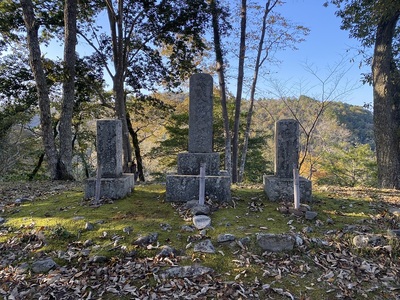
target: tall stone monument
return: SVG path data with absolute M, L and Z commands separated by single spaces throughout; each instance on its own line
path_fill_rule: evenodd
M 168 174 L 166 180 L 166 200 L 173 202 L 184 202 L 199 198 L 200 164 L 205 163 L 205 196 L 219 202 L 229 201 L 231 197 L 230 187 L 231 183 L 230 178 L 225 171 L 219 171 L 220 161 L 219 153 L 213 152 L 213 100 L 212 96 L 213 88 L 213 80 L 211 75 L 205 74 L 196 74 L 190 77 L 189 104 L 189 131 L 188 152 L 178 154 L 177 161 L 177 174 Z
M 280 120 L 275 123 L 275 150 L 274 175 L 264 175 L 264 189 L 267 196 L 271 201 L 293 201 L 294 195 L 293 168 L 298 168 L 299 152 L 299 125 L 296 120 L 288 119 Z M 312 195 L 312 185 L 310 181 L 300 176 L 299 184 L 300 192 L 300 201 L 307 202 L 311 201 Z
M 100 197 L 115 199 L 122 198 L 130 194 L 134 186 L 134 174 L 123 173 L 122 168 L 122 125 L 120 120 L 114 119 L 105 119 L 103 120 L 97 120 L 97 166 L 100 172 Z M 86 199 L 95 197 L 96 185 L 96 177 L 86 179 L 85 194 L 84 196 Z

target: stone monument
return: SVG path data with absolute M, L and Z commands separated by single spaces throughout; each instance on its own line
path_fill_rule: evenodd
M 120 120 L 114 119 L 106 119 L 102 120 L 97 120 L 97 166 L 99 171 L 100 181 L 100 197 L 115 199 L 122 198 L 130 194 L 134 186 L 134 174 L 123 173 L 122 168 L 122 125 Z M 84 197 L 87 199 L 95 197 L 96 187 L 96 177 L 93 177 L 86 180 L 85 193 Z
M 271 201 L 293 201 L 294 195 L 293 168 L 298 168 L 299 152 L 299 125 L 296 120 L 288 119 L 280 120 L 275 123 L 275 150 L 274 175 L 264 175 L 263 179 L 264 183 L 264 189 L 267 196 Z M 300 201 L 306 202 L 310 202 L 312 198 L 312 186 L 311 182 L 303 177 L 299 177 Z
M 168 174 L 166 180 L 166 201 L 177 202 L 186 202 L 192 200 L 199 199 L 200 164 L 205 164 L 205 196 L 211 198 L 213 201 L 222 202 L 231 200 L 230 179 L 226 172 L 219 170 L 220 164 L 220 158 L 219 153 L 213 152 L 213 80 L 211 75 L 199 73 L 190 77 L 189 104 L 189 131 L 188 152 L 178 154 L 177 161 L 177 174 Z

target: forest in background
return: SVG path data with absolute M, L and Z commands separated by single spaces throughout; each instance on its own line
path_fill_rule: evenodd
M 174 152 L 184 149 L 187 111 L 166 97 L 164 92 L 181 92 L 191 74 L 202 72 L 213 74 L 220 109 L 216 109 L 215 146 L 224 158 L 223 166 L 233 183 L 258 182 L 261 173 L 271 173 L 271 133 L 266 120 L 274 120 L 280 115 L 298 120 L 301 130 L 301 149 L 298 167 L 305 177 L 324 184 L 369 185 L 398 189 L 400 185 L 399 127 L 398 74 L 398 32 L 399 5 L 390 1 L 327 1 L 320 4 L 336 6 L 335 15 L 342 20 L 341 28 L 349 31 L 351 37 L 360 40 L 361 63 L 371 66 L 371 73 L 363 74 L 362 82 L 372 84 L 374 96 L 373 111 L 374 145 L 367 139 L 356 139 L 353 135 L 361 127 L 346 125 L 347 113 L 338 113 L 331 109 L 336 101 L 345 101 L 347 95 L 357 87 L 341 82 L 355 59 L 343 55 L 341 61 L 329 68 L 329 75 L 321 75 L 311 64 L 304 66 L 318 82 L 319 94 L 312 99 L 292 93 L 283 83 L 276 82 L 271 76 L 272 66 L 279 66 L 276 52 L 296 50 L 309 33 L 309 29 L 285 18 L 276 8 L 286 3 L 279 0 L 237 2 L 196 0 L 150 1 L 115 0 L 80 2 L 73 0 L 5 0 L 0 3 L 0 137 L 5 159 L 1 172 L 11 178 L 15 175 L 32 179 L 44 176 L 53 180 L 69 180 L 86 178 L 93 173 L 94 143 L 93 120 L 106 117 L 117 118 L 122 122 L 123 172 L 138 171 L 139 181 L 147 181 L 154 174 L 164 175 L 150 165 L 156 161 L 168 171 Z M 271 83 L 271 92 L 283 106 L 275 112 L 258 88 L 264 80 Z M 63 58 L 48 57 L 45 50 L 55 43 L 63 50 Z M 15 125 L 29 123 L 34 116 L 39 116 L 40 133 L 34 125 L 27 128 Z M 21 168 L 16 174 L 11 172 L 18 162 Z M 227 88 L 235 80 L 236 92 Z M 174 131 L 178 132 L 180 143 L 176 143 Z M 37 146 L 37 136 L 41 137 L 42 147 Z M 375 152 L 376 164 L 369 156 Z M 153 157 L 151 163 L 144 160 Z M 19 163 L 21 157 L 27 161 Z
M 299 169 L 302 175 L 312 180 L 314 184 L 321 184 L 351 186 L 374 186 L 376 182 L 376 167 L 373 134 L 373 117 L 370 111 L 362 107 L 339 102 L 330 102 L 324 110 L 316 125 L 308 144 L 309 151 Z M 129 113 L 136 116 L 131 122 L 140 145 L 139 151 L 144 170 L 142 179 L 148 181 L 163 181 L 167 172 L 173 172 L 176 168 L 176 155 L 187 150 L 188 126 L 188 94 L 158 94 L 151 103 L 140 99 L 130 99 Z M 321 102 L 305 96 L 294 99 L 258 99 L 255 104 L 244 178 L 244 183 L 261 183 L 263 174 L 273 174 L 274 146 L 274 124 L 277 120 L 297 117 L 301 126 L 307 131 L 315 120 L 315 116 L 321 109 Z M 41 159 L 43 151 L 37 117 L 24 116 L 3 139 L 0 148 L 0 158 L 3 162 L 0 168 L 0 180 L 20 180 L 44 178 L 48 177 L 47 169 Z M 85 103 L 73 121 L 75 132 L 75 147 L 73 163 L 75 177 L 81 180 L 89 176 L 94 176 L 96 168 L 95 129 L 95 119 L 111 117 L 113 111 L 99 102 Z M 224 146 L 223 123 L 217 90 L 215 90 L 214 121 L 214 151 L 219 152 L 223 158 Z M 306 146 L 305 132 L 300 129 L 301 157 Z M 230 119 L 233 123 L 234 105 L 234 98 L 229 98 L 228 103 Z M 41 162 L 41 167 L 32 178 L 33 172 Z M 240 116 L 244 121 L 247 116 L 245 112 Z M 244 124 L 239 133 L 244 135 Z M 248 102 L 244 101 L 242 105 L 247 106 Z

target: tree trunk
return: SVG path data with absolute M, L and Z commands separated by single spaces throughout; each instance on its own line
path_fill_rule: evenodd
M 133 168 L 132 172 L 135 173 L 137 172 L 137 175 L 140 181 L 144 182 L 145 180 L 143 168 L 143 165 L 141 153 L 140 146 L 138 138 L 137 133 L 133 128 L 132 123 L 131 123 L 129 114 L 127 114 L 127 121 L 129 132 L 131 136 L 133 143 L 136 161 L 136 168 Z
M 38 36 L 39 24 L 35 19 L 32 0 L 22 0 L 20 1 L 22 8 L 24 21 L 27 31 L 27 41 L 29 52 L 29 57 L 30 63 L 35 80 L 39 103 L 41 128 L 44 147 L 47 158 L 50 175 L 52 179 L 57 179 L 57 152 L 52 127 L 49 93 L 46 81 L 46 77 L 44 71 L 41 59 L 41 53 Z
M 233 174 L 232 173 L 231 156 L 231 138 L 229 122 L 229 118 L 227 108 L 226 89 L 223 57 L 220 39 L 219 17 L 220 15 L 218 9 L 217 4 L 215 0 L 211 0 L 210 4 L 212 13 L 212 20 L 214 40 L 214 45 L 216 57 L 217 71 L 219 80 L 220 94 L 222 109 L 223 119 L 224 123 L 225 143 L 225 168 L 229 175 Z
M 239 55 L 238 70 L 237 91 L 236 95 L 235 108 L 234 125 L 233 134 L 232 157 L 232 182 L 235 183 L 238 181 L 238 172 L 239 150 L 239 138 L 240 120 L 241 106 L 243 85 L 244 75 L 244 62 L 246 50 L 246 34 L 247 12 L 247 0 L 242 0 L 241 11 L 241 30 Z
M 64 17 L 65 30 L 64 37 L 65 42 L 64 49 L 64 68 L 63 91 L 63 99 L 59 130 L 60 142 L 60 155 L 58 163 L 59 178 L 65 180 L 73 180 L 72 165 L 73 148 L 72 143 L 72 121 L 74 104 L 75 86 L 75 72 L 76 54 L 75 52 L 77 40 L 76 18 L 77 14 L 77 0 L 65 0 Z
M 378 179 L 380 187 L 385 188 L 389 188 L 400 189 L 400 103 L 399 72 L 393 59 L 394 54 L 392 48 L 393 39 L 397 22 L 399 18 L 399 14 L 389 17 L 384 17 L 379 23 L 377 27 L 374 51 L 374 57 L 372 66 L 373 80 L 374 106 L 374 130 L 378 169 Z
M 255 94 L 258 78 L 259 70 L 261 66 L 266 59 L 268 55 L 268 50 L 264 57 L 261 60 L 261 56 L 263 51 L 263 46 L 265 38 L 267 23 L 267 18 L 274 5 L 270 6 L 270 1 L 267 1 L 264 13 L 263 20 L 258 48 L 251 88 L 250 95 L 250 105 L 247 117 L 246 127 L 243 145 L 241 161 L 238 177 L 238 182 L 242 182 L 243 178 L 248 146 L 249 136 L 250 138 L 251 123 L 255 98 Z
M 127 62 L 128 45 L 125 40 L 122 19 L 124 15 L 123 6 L 123 1 L 118 1 L 118 11 L 115 12 L 111 2 L 107 1 L 107 9 L 110 28 L 112 41 L 113 61 L 115 70 L 115 74 L 113 77 L 113 89 L 115 100 L 115 109 L 117 118 L 122 122 L 123 157 L 123 168 L 124 172 L 129 172 L 132 156 L 132 152 L 126 116 L 126 108 L 124 84 L 125 78 L 126 76 Z

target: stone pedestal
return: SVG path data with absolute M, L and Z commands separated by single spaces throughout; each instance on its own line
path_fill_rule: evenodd
M 122 173 L 122 126 L 120 120 L 110 119 L 104 120 L 97 120 L 97 165 L 100 170 L 100 197 L 115 199 L 123 198 L 131 193 L 134 186 L 134 174 Z M 96 182 L 96 178 L 93 177 L 86 180 L 84 199 L 95 198 Z
M 299 125 L 296 120 L 288 119 L 277 121 L 275 125 L 275 150 L 274 175 L 264 175 L 263 180 L 264 190 L 269 200 L 274 201 L 284 201 L 289 202 L 294 200 L 294 191 L 293 168 L 298 166 L 299 152 Z M 299 181 L 300 195 L 300 202 L 310 202 L 312 199 L 312 182 L 302 177 L 301 176 Z
M 213 139 L 213 101 L 212 97 L 213 87 L 212 77 L 207 74 L 195 74 L 190 78 L 189 107 L 189 135 L 188 152 L 178 154 L 178 158 L 177 174 L 168 174 L 166 180 L 166 201 L 177 202 L 184 202 L 199 199 L 200 164 L 205 163 L 205 196 L 217 202 L 230 201 L 231 197 L 230 187 L 231 183 L 230 177 L 224 172 L 219 170 L 220 162 L 220 155 L 212 151 Z
M 186 202 L 192 200 L 199 200 L 199 175 L 167 175 L 166 187 L 167 185 L 166 201 L 173 202 Z M 230 177 L 221 175 L 217 176 L 205 176 L 205 196 L 208 197 L 215 202 L 223 202 L 232 200 L 231 199 L 230 183 L 231 185 Z
M 264 175 L 263 180 L 264 190 L 269 200 L 273 201 L 277 201 L 292 202 L 294 199 L 294 185 L 293 178 L 279 178 L 275 176 L 271 175 Z M 300 193 L 300 202 L 310 202 L 312 199 L 312 186 L 311 182 L 303 177 L 300 177 L 299 183 Z

